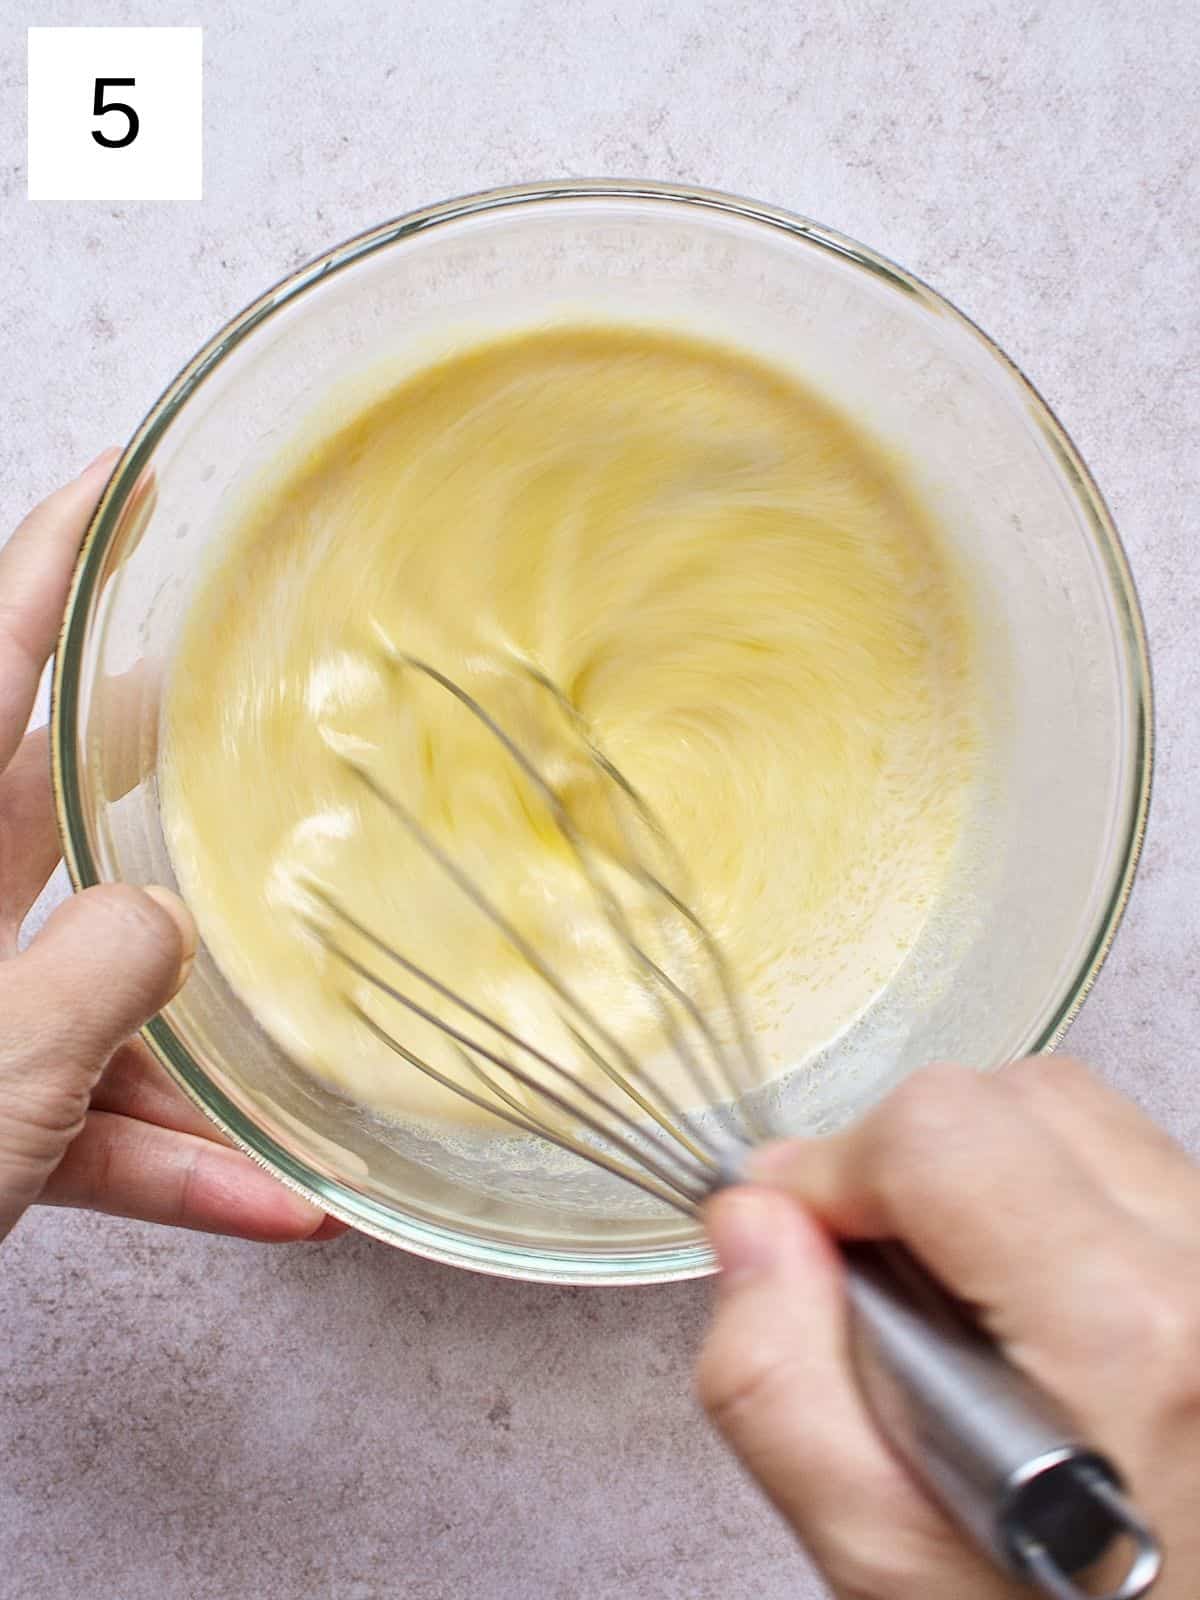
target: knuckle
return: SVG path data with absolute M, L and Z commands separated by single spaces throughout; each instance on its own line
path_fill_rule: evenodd
M 110 883 L 96 886 L 83 892 L 79 898 L 87 901 L 92 916 L 102 916 L 110 922 L 114 930 L 141 937 L 148 936 L 158 939 L 170 928 L 170 918 L 140 890 L 127 884 Z
M 121 956 L 120 979 L 135 993 L 156 988 L 165 973 L 178 967 L 183 955 L 179 931 L 171 915 L 141 890 L 126 884 L 107 884 L 93 887 L 76 896 L 72 911 L 87 922 L 76 930 L 77 939 L 86 925 L 87 941 L 100 957 Z
M 1070 1097 L 1072 1090 L 1071 1084 L 1053 1076 L 1044 1063 L 1030 1057 L 1003 1068 L 999 1079 L 1002 1089 L 1023 1115 L 1034 1121 L 1047 1122 L 1053 1126 L 1064 1095 Z
M 110 884 L 87 889 L 58 907 L 21 961 L 33 992 L 53 999 L 42 1033 L 43 1054 L 62 1057 L 65 1063 L 85 1058 L 90 1071 L 98 1071 L 119 1044 L 164 1002 L 179 973 L 182 959 L 180 936 L 170 915 L 139 890 L 128 885 Z
M 202 1174 L 202 1164 L 207 1154 L 199 1145 L 193 1143 L 176 1175 L 176 1181 L 171 1196 L 171 1222 L 177 1226 L 186 1226 L 189 1217 L 200 1210 L 196 1200 Z
M 1060 1078 L 1083 1078 L 1092 1079 L 1094 1074 L 1091 1068 L 1081 1057 L 1066 1052 L 1062 1053 L 1037 1055 L 1025 1058 L 1023 1063 L 1031 1072 L 1036 1071 L 1043 1081 L 1053 1081 Z
M 790 1384 L 787 1357 L 756 1339 L 726 1334 L 719 1325 L 704 1346 L 697 1364 L 695 1386 L 700 1403 L 711 1420 L 723 1434 L 732 1437 L 746 1433 Z
M 1005 1084 L 1023 1090 L 1036 1091 L 1045 1086 L 1048 1076 L 1048 1058 L 1044 1056 L 1026 1056 L 1006 1064 L 1002 1069 L 1001 1080 Z M 1067 1058 L 1058 1058 L 1054 1063 L 1054 1069 L 1059 1070 Z
M 976 1074 L 969 1069 L 951 1064 L 935 1064 L 914 1072 L 898 1086 L 885 1103 L 880 1114 L 878 1135 L 885 1154 L 924 1156 L 939 1148 L 948 1135 L 961 1129 L 977 1102 L 982 1086 Z
M 897 1572 L 894 1554 L 890 1548 L 865 1547 L 860 1540 L 826 1559 L 824 1563 L 834 1580 L 839 1600 L 907 1600 L 920 1594 L 923 1600 L 928 1600 L 928 1589 L 909 1588 L 903 1575 Z
M 1084 1323 L 1076 1324 L 1071 1339 L 1084 1371 L 1109 1375 L 1104 1382 L 1115 1382 L 1123 1389 L 1135 1384 L 1138 1397 L 1136 1412 L 1156 1427 L 1180 1418 L 1195 1419 L 1200 1412 L 1200 1289 L 1183 1251 L 1154 1249 L 1150 1239 L 1143 1239 L 1140 1254 L 1117 1256 L 1111 1244 L 1101 1244 L 1103 1267 L 1079 1281 L 1082 1292 L 1072 1298 L 1089 1309 Z
M 895 1553 L 890 1541 L 863 1536 L 863 1530 L 856 1529 L 853 1537 L 849 1529 L 844 1528 L 836 1531 L 830 1541 L 830 1548 L 823 1555 L 823 1563 L 835 1583 L 840 1600 L 890 1600 L 897 1595 L 900 1577 L 896 1569 Z
M 1056 1102 L 1065 1095 L 1070 1095 L 1081 1079 L 1090 1077 L 1089 1069 L 1077 1058 L 1065 1055 L 1057 1056 L 1040 1055 L 1022 1058 L 1005 1066 L 999 1076 L 999 1082 L 1031 1107 Z
M 985 1107 L 992 1091 L 979 1075 L 965 1067 L 939 1064 L 918 1070 L 903 1082 L 884 1105 L 868 1152 L 880 1201 L 896 1227 L 946 1200 L 948 1187 L 962 1171 L 964 1153 L 979 1132 L 981 1108 Z
M 921 1511 L 892 1506 L 883 1499 L 870 1526 L 844 1529 L 822 1561 L 832 1577 L 839 1600 L 936 1600 L 969 1595 L 981 1600 L 995 1592 L 947 1525 L 944 1531 Z M 982 1575 L 985 1588 L 978 1584 Z
M 15 1160 L 27 1160 L 49 1171 L 83 1127 L 88 1105 L 86 1090 L 48 1091 L 41 1077 L 27 1075 L 20 1063 L 0 1062 L 0 1169 Z
M 1200 1294 L 1186 1276 L 1170 1274 L 1161 1269 L 1155 1271 L 1142 1269 L 1130 1286 L 1123 1313 L 1129 1324 L 1128 1336 L 1149 1373 L 1153 1373 L 1170 1393 L 1200 1398 Z

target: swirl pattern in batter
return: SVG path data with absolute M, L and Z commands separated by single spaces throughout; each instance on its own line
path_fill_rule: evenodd
M 370 1106 L 397 1114 L 463 1116 L 464 1108 L 386 1049 L 346 1006 L 347 994 L 416 1047 L 434 1049 L 429 1034 L 354 979 L 304 928 L 313 883 L 326 887 L 391 943 L 453 979 L 486 1009 L 546 1042 L 558 1038 L 553 1008 L 492 927 L 458 896 L 343 759 L 348 752 L 409 806 L 635 1046 L 649 1023 L 644 996 L 607 949 L 559 838 L 498 745 L 432 682 L 396 670 L 389 653 L 423 658 L 478 695 L 553 769 L 584 825 L 601 828 L 602 796 L 564 741 L 555 706 L 522 671 L 529 662 L 557 683 L 661 819 L 692 874 L 699 908 L 728 953 L 757 1019 L 789 1012 L 791 1053 L 816 1050 L 865 1008 L 907 955 L 947 881 L 975 768 L 969 617 L 935 529 L 888 461 L 847 421 L 790 377 L 737 350 L 666 332 L 598 325 L 534 330 L 459 352 L 416 374 L 325 437 L 238 517 L 192 606 L 167 695 L 162 805 L 178 877 L 216 962 L 284 1049 Z

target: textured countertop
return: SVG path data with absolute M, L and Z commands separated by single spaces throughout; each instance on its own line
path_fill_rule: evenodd
M 1142 590 L 1157 675 L 1159 756 L 1149 840 L 1127 920 L 1070 1042 L 1200 1152 L 1195 1033 L 1200 942 L 1200 651 L 1196 648 L 1200 265 L 1195 114 L 1200 15 L 1188 0 L 1158 0 L 1144 18 L 1113 0 L 797 4 L 668 0 L 358 0 L 354 7 L 309 1 L 47 0 L 29 10 L 10 0 L 0 27 L 0 528 L 133 424 L 180 364 L 215 327 L 266 284 L 327 244 L 431 198 L 521 178 L 607 174 L 697 181 L 779 202 L 873 244 L 925 277 L 977 319 L 1028 372 L 1071 431 L 1109 499 Z M 705 1284 L 624 1292 L 524 1288 L 431 1266 L 361 1239 L 272 1250 L 79 1215 L 33 1213 L 0 1253 L 0 1594 L 14 1600 L 378 1600 L 523 1599 L 814 1600 L 822 1587 L 695 1414 L 688 1378 L 709 1298 Z M 25 24 L 203 23 L 205 30 L 205 198 L 201 204 L 30 204 L 24 196 Z

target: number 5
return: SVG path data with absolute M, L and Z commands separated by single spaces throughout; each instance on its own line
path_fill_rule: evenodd
M 98 117 L 113 111 L 123 115 L 127 121 L 127 129 L 121 137 L 111 138 L 97 130 L 92 130 L 92 138 L 99 144 L 107 148 L 120 148 L 130 145 L 138 135 L 140 123 L 136 110 L 125 102 L 117 101 L 104 102 L 104 90 L 113 87 L 131 87 L 135 85 L 135 78 L 96 78 L 94 85 L 93 114 Z

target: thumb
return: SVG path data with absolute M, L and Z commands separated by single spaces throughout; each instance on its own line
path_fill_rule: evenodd
M 836 1595 L 864 1600 L 919 1594 L 926 1600 L 1013 1600 L 1016 1591 L 985 1567 L 904 1474 L 883 1443 L 861 1399 L 851 1368 L 843 1269 L 830 1239 L 787 1193 L 745 1186 L 720 1193 L 706 1208 L 705 1221 L 722 1267 L 716 1313 L 697 1371 L 700 1397 L 716 1426 L 822 1567 Z
M 0 1045 L 0 1238 L 38 1195 L 82 1124 L 95 1082 L 117 1047 L 169 1001 L 186 977 L 195 951 L 196 934 L 189 912 L 170 891 L 106 884 L 77 894 L 54 913 L 28 951 L 0 969 L 0 1012 L 4 1025 Z
M 863 1489 L 865 1479 L 889 1472 L 854 1390 L 848 1366 L 842 1270 L 832 1243 L 791 1197 L 770 1189 L 736 1187 L 717 1196 L 706 1209 L 705 1221 L 721 1266 L 715 1315 L 696 1373 L 700 1398 L 712 1421 L 789 1522 L 820 1559 L 831 1519 Z

